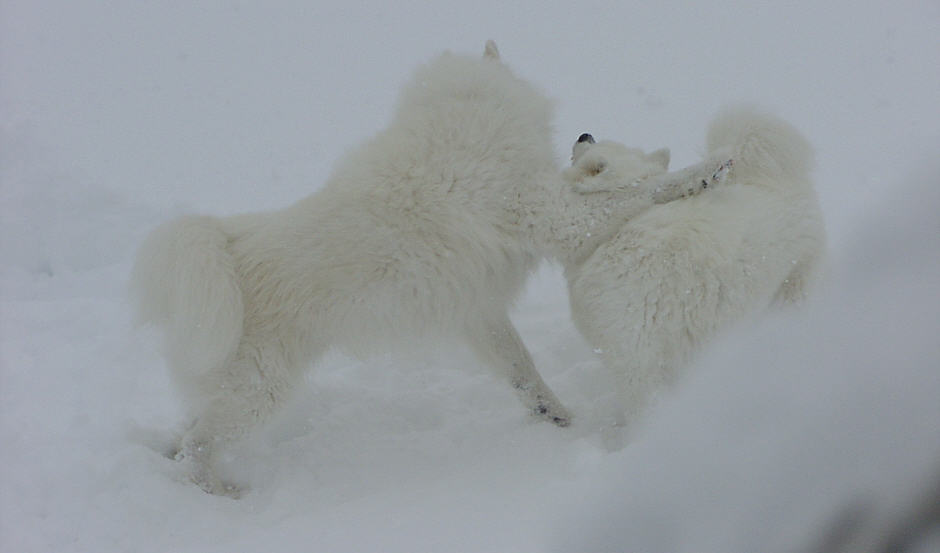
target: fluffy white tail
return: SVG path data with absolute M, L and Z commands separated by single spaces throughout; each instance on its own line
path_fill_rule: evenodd
M 806 139 L 789 123 L 752 107 L 735 107 L 723 110 L 713 120 L 709 127 L 707 135 L 707 149 L 709 153 L 726 152 L 734 161 L 734 173 L 740 177 L 749 176 L 805 180 L 815 164 L 813 149 Z
M 228 237 L 220 228 L 218 220 L 210 217 L 186 216 L 160 226 L 149 235 L 139 250 L 131 278 L 132 293 L 137 301 L 139 320 L 163 326 L 167 358 L 174 369 L 191 374 L 202 373 L 225 362 L 234 351 L 241 336 L 244 313 L 242 295 L 235 272 L 234 261 L 227 248 Z

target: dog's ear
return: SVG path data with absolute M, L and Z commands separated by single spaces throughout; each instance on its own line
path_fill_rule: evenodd
M 493 40 L 487 40 L 485 44 L 484 53 L 484 58 L 497 61 L 501 58 L 496 44 Z
M 667 148 L 661 148 L 649 154 L 648 157 L 650 160 L 661 165 L 665 171 L 668 167 L 670 160 L 670 150 Z

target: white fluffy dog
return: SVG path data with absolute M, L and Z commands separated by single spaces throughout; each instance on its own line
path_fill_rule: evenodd
M 187 216 L 157 228 L 141 247 L 131 280 L 142 318 L 164 327 L 167 359 L 196 420 L 180 442 L 179 457 L 188 463 L 192 479 L 209 493 L 234 494 L 212 469 L 220 447 L 246 434 L 277 409 L 308 367 L 330 347 L 361 357 L 419 337 L 462 336 L 487 364 L 506 376 L 531 412 L 560 426 L 568 425 L 570 416 L 537 372 L 507 313 L 536 263 L 543 257 L 592 250 L 600 241 L 590 232 L 603 217 L 629 218 L 656 203 L 671 201 L 702 189 L 703 184 L 649 180 L 646 185 L 582 195 L 563 185 L 551 141 L 551 103 L 501 63 L 494 43 L 488 42 L 483 59 L 446 54 L 419 70 L 404 91 L 390 126 L 349 154 L 319 192 L 277 212 L 224 217 Z M 637 173 L 663 172 L 665 163 L 636 169 Z
M 566 264 L 572 311 L 577 327 L 602 356 L 606 365 L 621 376 L 624 412 L 619 424 L 633 422 L 656 391 L 673 381 L 679 368 L 688 363 L 692 355 L 721 329 L 775 303 L 801 299 L 824 251 L 824 231 L 820 209 L 809 173 L 815 160 L 810 144 L 788 123 L 749 108 L 734 108 L 719 114 L 708 128 L 706 166 L 720 166 L 726 160 L 733 160 L 733 169 L 723 186 L 706 194 L 651 209 L 622 225 L 587 258 Z M 574 146 L 573 166 L 565 171 L 570 184 L 586 194 L 610 189 L 612 185 L 631 180 L 633 151 L 617 143 L 581 141 Z

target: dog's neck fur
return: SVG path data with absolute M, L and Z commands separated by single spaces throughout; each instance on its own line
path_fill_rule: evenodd
M 557 259 L 566 267 L 579 263 L 616 232 L 626 221 L 651 207 L 655 202 L 645 188 L 627 184 L 614 189 L 585 194 L 576 191 L 562 178 L 560 170 L 543 177 L 537 189 L 532 190 L 523 201 L 528 204 L 523 221 L 526 227 L 532 234 L 532 239 L 547 256 Z

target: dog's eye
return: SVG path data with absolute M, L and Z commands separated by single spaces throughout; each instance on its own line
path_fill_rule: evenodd
M 586 169 L 586 173 L 590 176 L 595 176 L 606 170 L 607 166 L 606 162 L 602 160 L 598 160 L 588 165 Z

